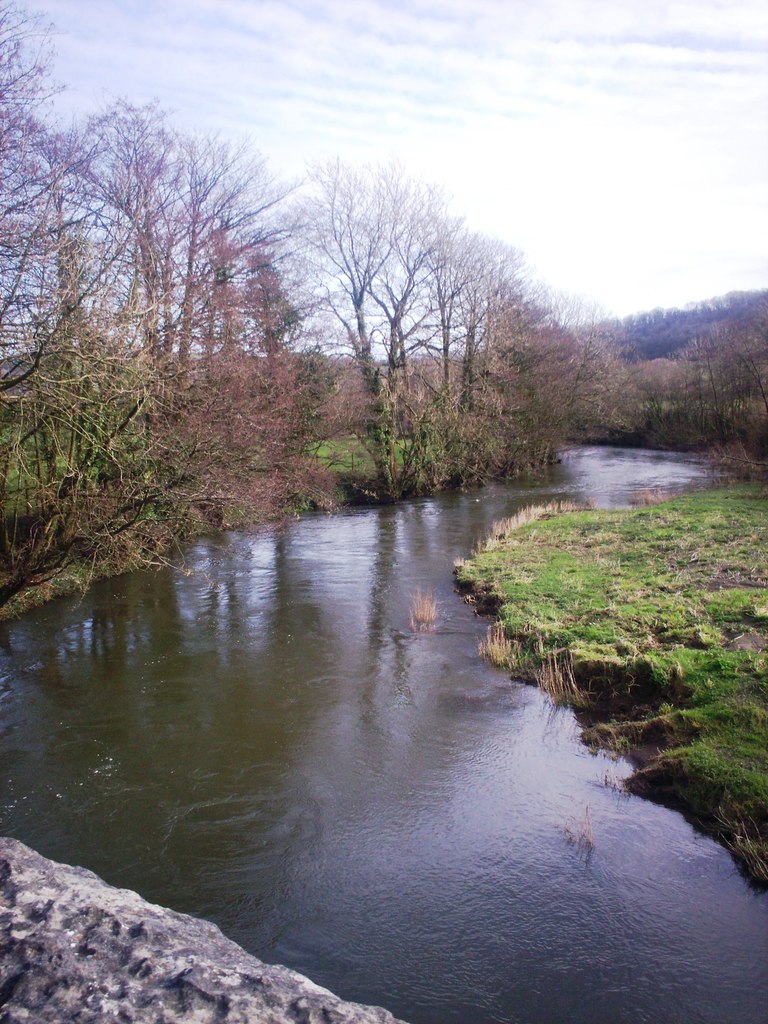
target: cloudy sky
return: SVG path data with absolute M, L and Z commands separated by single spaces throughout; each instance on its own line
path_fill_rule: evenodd
M 555 287 L 589 296 L 617 314 L 695 301 L 736 289 L 768 287 L 768 4 L 759 0 L 200 0 L 40 0 L 41 9 L 57 28 L 55 76 L 68 87 L 58 102 L 63 112 L 96 110 L 115 94 L 141 103 L 157 97 L 184 126 L 252 140 L 277 172 L 300 178 L 306 163 L 330 157 L 371 162 L 397 156 L 412 173 L 444 185 L 453 198 L 453 209 L 477 229 L 501 237 L 525 251 L 539 275 Z

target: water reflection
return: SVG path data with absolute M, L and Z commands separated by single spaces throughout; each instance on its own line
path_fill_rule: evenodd
M 186 554 L 191 573 L 169 570 L 103 582 L 80 602 L 58 602 L 0 630 L 1 828 L 56 858 L 86 865 L 156 901 L 215 919 L 228 934 L 265 959 L 287 963 L 350 998 L 383 1004 L 413 1023 L 570 1020 L 763 1022 L 768 973 L 768 903 L 742 881 L 727 854 L 671 812 L 606 788 L 605 775 L 629 770 L 584 750 L 570 712 L 552 713 L 537 691 L 513 683 L 478 660 L 475 646 L 486 627 L 452 591 L 451 565 L 500 517 L 533 500 L 572 496 L 622 504 L 638 488 L 670 487 L 707 476 L 702 463 L 674 455 L 589 449 L 574 452 L 542 482 L 526 481 L 394 507 L 307 518 L 283 530 L 203 540 Z M 435 632 L 416 636 L 408 626 L 410 596 L 418 585 L 434 589 L 440 615 Z M 563 826 L 590 805 L 596 848 L 587 864 L 564 838 Z

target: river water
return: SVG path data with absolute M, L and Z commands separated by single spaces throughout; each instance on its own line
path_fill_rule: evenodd
M 703 464 L 680 455 L 592 448 L 573 450 L 546 478 L 378 508 L 304 517 L 280 530 L 202 540 L 186 552 L 186 567 L 102 581 L 82 599 L 58 601 L 0 629 L 0 832 L 18 837 L 52 858 L 86 866 L 153 901 L 209 918 L 250 951 L 267 961 L 285 963 L 349 999 L 383 1005 L 414 1024 L 489 1024 L 495 1022 L 594 1024 L 765 1024 L 768 1019 L 768 894 L 745 881 L 726 852 L 672 811 L 616 791 L 629 766 L 586 751 L 570 710 L 553 710 L 537 690 L 512 681 L 477 658 L 476 647 L 487 626 L 452 589 L 451 564 L 485 534 L 492 521 L 542 497 L 594 498 L 601 506 L 627 503 L 637 488 L 676 488 L 706 478 Z M 418 635 L 409 629 L 409 601 L 417 586 L 435 591 L 439 618 L 434 632 Z M 595 844 L 591 853 L 569 841 L 589 808 Z

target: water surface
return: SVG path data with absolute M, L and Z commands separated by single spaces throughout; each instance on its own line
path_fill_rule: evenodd
M 497 519 L 537 499 L 594 497 L 600 505 L 625 504 L 636 489 L 677 488 L 707 476 L 703 464 L 681 456 L 629 450 L 579 449 L 540 482 L 527 481 L 383 508 L 305 517 L 283 529 L 204 540 L 186 552 L 187 569 L 135 574 L 102 582 L 81 600 L 59 601 L 0 629 L 0 828 L 54 858 L 86 866 L 158 903 L 207 917 L 258 957 L 287 964 L 347 998 L 384 1005 L 413 1024 L 559 1023 L 766 1024 L 768 999 L 768 895 L 747 884 L 726 852 L 672 811 L 617 792 L 614 784 L 630 767 L 585 750 L 569 710 L 553 711 L 537 690 L 511 681 L 479 660 L 475 648 L 487 625 L 452 590 L 451 567 Z M 440 607 L 436 631 L 417 636 L 409 628 L 409 599 L 417 587 L 434 589 Z M 589 806 L 596 847 L 589 857 L 566 837 L 581 826 Z

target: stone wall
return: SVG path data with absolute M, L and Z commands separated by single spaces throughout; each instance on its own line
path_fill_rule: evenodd
M 184 1024 L 400 1024 L 386 1010 L 345 1002 L 301 975 L 283 967 L 266 965 L 229 940 L 212 924 L 147 903 L 134 892 L 112 888 L 88 870 L 55 864 L 13 839 L 0 839 L 0 1024 Z

